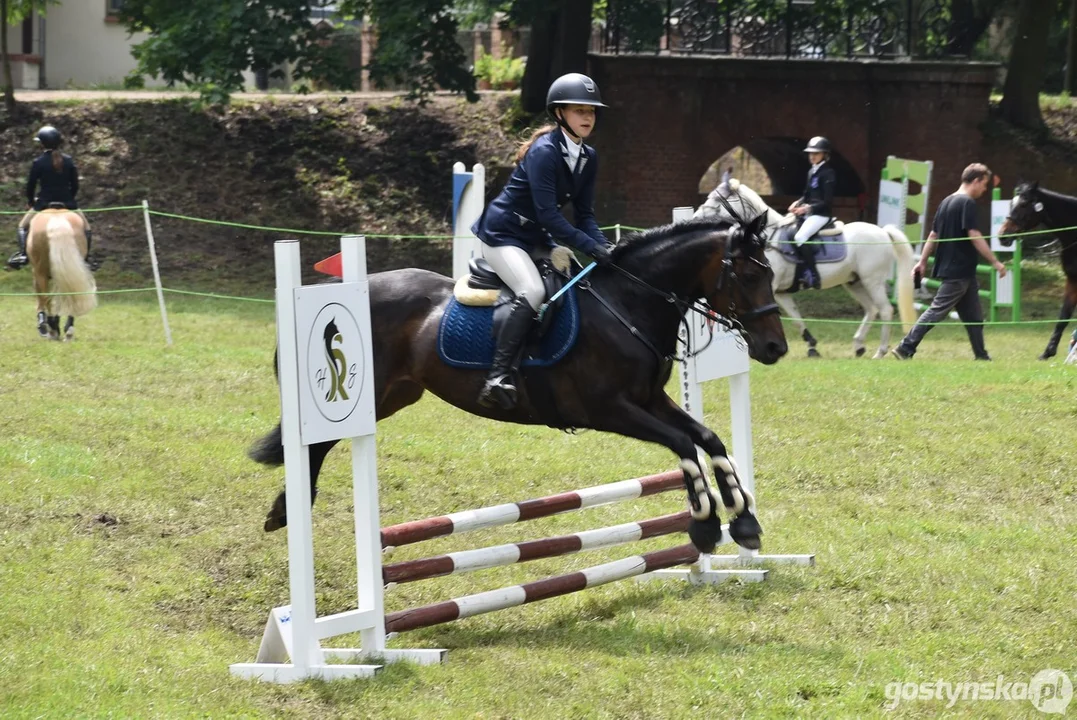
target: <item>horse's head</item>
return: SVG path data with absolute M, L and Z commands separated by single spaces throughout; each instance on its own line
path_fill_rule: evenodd
M 788 348 L 773 291 L 773 272 L 765 256 L 766 242 L 764 235 L 767 225 L 767 213 L 763 212 L 743 225 L 734 225 L 728 230 L 724 250 L 716 277 L 704 279 L 705 298 L 712 309 L 739 325 L 747 342 L 750 357 L 764 364 L 774 364 L 787 352 Z
M 719 219 L 733 223 L 740 223 L 747 219 L 762 215 L 766 218 L 772 210 L 755 191 L 735 178 L 731 178 L 727 181 L 721 182 L 711 193 L 695 214 L 695 218 L 706 218 Z M 768 225 L 764 222 L 764 229 Z
M 1048 221 L 1044 202 L 1045 197 L 1037 182 L 1020 184 L 1015 191 L 1015 195 L 1011 203 L 1009 212 L 1000 229 L 1000 236 L 999 240 L 1002 245 L 1008 247 L 1012 245 L 1014 241 L 1013 233 L 1027 232 Z

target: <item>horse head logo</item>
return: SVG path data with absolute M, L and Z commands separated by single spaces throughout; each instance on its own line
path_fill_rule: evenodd
M 329 370 L 329 388 L 326 393 L 325 398 L 327 402 L 344 401 L 349 399 L 345 389 L 344 384 L 347 373 L 347 359 L 341 347 L 343 343 L 343 337 L 336 325 L 334 316 L 326 325 L 323 331 L 323 337 L 325 357 Z

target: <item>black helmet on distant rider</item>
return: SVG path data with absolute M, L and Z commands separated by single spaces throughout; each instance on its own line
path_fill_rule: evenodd
M 810 153 L 817 152 L 829 154 L 831 151 L 831 143 L 826 137 L 820 136 L 814 136 L 808 143 L 802 152 Z
M 58 149 L 62 141 L 62 135 L 55 127 L 46 125 L 39 129 L 34 140 L 41 144 L 45 149 L 52 150 Z

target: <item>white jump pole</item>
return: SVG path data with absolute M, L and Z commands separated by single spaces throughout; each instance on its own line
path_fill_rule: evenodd
M 232 664 L 233 675 L 281 683 L 313 678 L 327 679 L 370 677 L 383 667 L 379 664 L 330 664 L 329 659 L 374 660 L 380 663 L 406 660 L 422 664 L 443 662 L 445 650 L 391 650 L 386 648 L 375 444 L 375 422 L 372 344 L 364 237 L 352 235 L 341 240 L 343 283 L 302 287 L 299 242 L 293 239 L 275 242 L 277 289 L 276 293 L 282 433 L 285 461 L 290 604 L 271 610 L 255 663 Z M 318 619 L 315 604 L 309 455 L 308 445 L 343 438 L 352 438 L 358 590 L 357 609 Z M 361 649 L 323 649 L 319 641 L 347 633 L 360 633 Z M 332 337 L 332 357 L 326 358 L 324 337 Z
M 484 210 L 485 196 L 485 170 L 483 164 L 474 164 L 471 172 L 466 172 L 464 163 L 458 162 L 453 165 L 453 280 L 458 279 L 468 274 L 468 263 L 473 258 L 482 256 L 480 240 L 471 232 L 471 227 L 481 216 Z

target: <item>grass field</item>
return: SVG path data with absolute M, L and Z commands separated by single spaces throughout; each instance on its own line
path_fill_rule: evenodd
M 1030 701 L 912 700 L 893 706 L 886 687 L 893 682 L 1026 682 L 1041 669 L 1061 668 L 1077 681 L 1077 578 L 1072 555 L 1077 539 L 1077 483 L 1073 469 L 1077 368 L 1036 360 L 1049 332 L 1045 326 L 986 330 L 993 363 L 974 363 L 961 327 L 936 328 L 911 363 L 850 358 L 851 325 L 812 325 L 827 358 L 811 362 L 793 337 L 791 355 L 773 367 L 753 366 L 752 385 L 756 466 L 765 553 L 817 553 L 815 568 L 775 567 L 767 583 L 698 588 L 620 583 L 529 606 L 410 633 L 392 645 L 449 648 L 449 663 L 436 667 L 391 666 L 375 681 L 269 686 L 232 679 L 228 664 L 253 660 L 269 608 L 287 602 L 286 534 L 261 532 L 263 514 L 283 482 L 282 473 L 247 460 L 246 447 L 275 424 L 279 413 L 271 366 L 274 336 L 273 305 L 169 296 L 174 346 L 166 349 L 152 295 L 106 296 L 69 345 L 37 340 L 29 298 L 0 297 L 0 709 L 3 718 L 131 717 L 444 718 L 908 717 L 1038 717 Z M 671 469 L 675 460 L 666 450 L 613 436 L 501 425 L 472 418 L 430 397 L 378 426 L 379 468 L 384 524 L 541 495 Z M 354 590 L 348 455 L 339 449 L 330 454 L 314 516 L 319 612 L 350 608 Z M 668 537 L 624 548 L 404 586 L 388 595 L 391 610 L 551 575 L 679 541 Z M 632 505 L 617 505 L 426 544 L 400 559 L 611 524 L 682 509 L 680 495 L 667 494 Z M 709 425 L 728 438 L 727 389 L 717 382 L 705 394 Z M 1027 299 L 1030 316 L 1053 315 L 1057 285 Z M 807 303 L 807 315 L 851 307 L 838 292 Z M 25 291 L 26 273 L 0 276 L 0 293 Z

